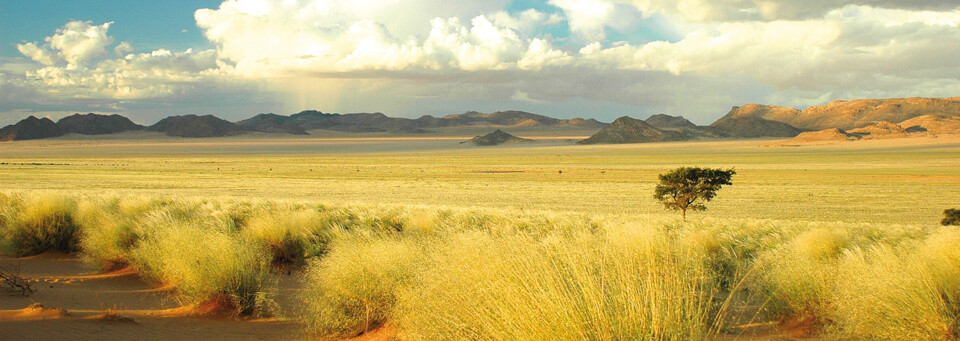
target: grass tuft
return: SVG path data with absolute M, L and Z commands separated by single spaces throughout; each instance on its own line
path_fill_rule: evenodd
M 19 256 L 35 255 L 50 250 L 55 250 L 63 252 L 74 252 L 78 250 L 80 235 L 80 227 L 75 218 L 75 214 L 77 205 L 75 200 L 67 196 L 52 194 L 46 194 L 31 197 L 23 201 L 16 214 L 9 211 L 4 215 L 2 248 L 3 253 Z
M 376 328 L 392 318 L 398 290 L 409 282 L 422 262 L 423 251 L 417 244 L 409 240 L 363 236 L 357 236 L 337 241 L 332 251 L 321 260 L 312 263 L 304 277 L 306 287 L 300 297 L 305 303 L 299 318 L 312 333 L 328 336 L 341 337 L 354 336 Z
M 131 254 L 132 262 L 144 275 L 163 283 L 173 284 L 176 288 L 176 298 L 182 304 L 202 305 L 212 302 L 221 302 L 223 306 L 242 316 L 265 316 L 273 313 L 272 298 L 276 287 L 269 276 L 270 258 L 266 251 L 254 244 L 236 236 L 231 231 L 231 223 L 211 215 L 204 215 L 202 210 L 192 213 L 180 206 L 165 210 L 151 213 L 137 225 L 137 232 L 142 238 Z

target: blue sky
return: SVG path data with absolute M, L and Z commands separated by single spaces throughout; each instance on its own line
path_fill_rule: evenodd
M 943 97 L 960 95 L 960 67 L 953 59 L 960 51 L 960 5 L 948 0 L 913 1 L 887 0 L 879 7 L 869 0 L 845 0 L 833 2 L 738 0 L 688 0 L 685 7 L 668 0 L 495 0 L 463 3 L 437 0 L 373 0 L 79 1 L 41 0 L 33 1 L 0 1 L 0 124 L 8 124 L 29 115 L 59 116 L 82 111 L 126 114 L 145 124 L 171 114 L 215 114 L 235 121 L 264 111 L 288 114 L 311 108 L 328 112 L 381 112 L 395 116 L 444 115 L 472 110 L 487 111 L 519 109 L 560 117 L 594 117 L 608 122 L 624 114 L 640 118 L 661 112 L 685 116 L 700 124 L 710 123 L 735 105 L 762 103 L 801 108 L 840 99 L 919 96 Z
M 204 38 L 202 33 L 197 27 L 193 15 L 198 8 L 217 8 L 221 2 L 216 0 L 178 0 L 164 1 L 148 0 L 144 1 L 112 0 L 80 1 L 76 0 L 0 0 L 0 38 L 3 42 L 0 57 L 21 57 L 15 45 L 24 41 L 41 41 L 52 34 L 53 30 L 72 20 L 92 21 L 97 23 L 114 22 L 109 31 L 118 41 L 128 41 L 135 42 L 134 47 L 139 51 L 150 51 L 161 48 L 180 50 L 188 48 L 213 48 L 212 44 Z

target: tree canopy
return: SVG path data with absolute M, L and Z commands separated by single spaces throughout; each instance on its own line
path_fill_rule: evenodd
M 960 225 L 960 209 L 947 209 L 943 212 L 944 216 L 941 222 L 942 226 L 956 225 Z
M 705 203 L 710 201 L 716 196 L 716 192 L 721 189 L 723 185 L 732 185 L 731 178 L 736 172 L 732 169 L 727 170 L 693 167 L 680 167 L 667 173 L 658 175 L 660 183 L 655 188 L 654 197 L 668 209 L 681 211 L 684 221 L 687 210 L 701 211 L 706 209 Z

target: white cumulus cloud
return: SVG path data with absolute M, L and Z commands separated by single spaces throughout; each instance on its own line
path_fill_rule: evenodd
M 198 10 L 195 15 L 199 26 L 208 38 L 217 45 L 219 57 L 235 63 L 237 73 L 249 76 L 281 76 L 292 72 L 333 73 L 373 71 L 442 70 L 497 70 L 538 67 L 535 63 L 549 64 L 565 55 L 537 38 L 524 37 L 521 31 L 553 18 L 534 10 L 524 11 L 515 16 L 495 11 L 489 17 L 483 14 L 475 16 L 466 24 L 458 17 L 436 17 L 420 24 L 429 29 L 424 37 L 395 35 L 387 23 L 357 15 L 353 9 L 355 4 L 341 8 L 337 2 L 314 2 L 237 0 L 225 2 L 218 10 Z
M 609 27 L 619 30 L 628 28 L 641 18 L 634 8 L 609 0 L 548 0 L 549 4 L 561 8 L 565 14 L 571 31 L 580 35 L 591 42 L 605 39 L 605 28 Z
M 25 55 L 36 61 L 45 65 L 52 65 L 64 61 L 74 66 L 86 64 L 95 58 L 108 54 L 106 47 L 113 44 L 113 38 L 106 34 L 112 22 L 104 23 L 100 25 L 93 25 L 91 21 L 71 21 L 57 30 L 55 34 L 46 38 L 46 43 L 42 46 L 35 42 L 18 44 L 18 50 Z

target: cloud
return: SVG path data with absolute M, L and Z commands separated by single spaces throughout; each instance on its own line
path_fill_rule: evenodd
M 613 70 L 665 71 L 675 75 L 689 74 L 716 77 L 747 77 L 779 91 L 802 97 L 798 102 L 809 103 L 822 102 L 826 93 L 830 99 L 864 97 L 933 96 L 950 95 L 956 86 L 943 87 L 960 77 L 960 68 L 952 59 L 960 50 L 960 45 L 944 43 L 960 41 L 960 32 L 956 29 L 960 18 L 957 14 L 885 9 L 861 6 L 849 6 L 832 11 L 818 20 L 732 22 L 705 26 L 690 33 L 677 42 L 653 42 L 637 46 L 626 44 L 604 47 L 598 43 L 591 44 L 578 51 L 577 63 L 586 67 Z M 778 96 L 779 104 L 787 96 Z
M 180 52 L 159 49 L 148 53 L 128 54 L 134 48 L 127 42 L 122 42 L 113 49 L 115 57 L 106 51 L 114 39 L 107 35 L 110 24 L 94 25 L 89 22 L 71 21 L 44 40 L 46 44 L 26 43 L 17 45 L 20 52 L 38 64 L 8 59 L 0 60 L 0 112 L 29 112 L 33 110 L 70 110 L 115 111 L 148 103 L 176 102 L 202 105 L 203 101 L 255 90 L 252 81 L 236 79 L 229 75 L 232 67 L 219 63 L 216 49 L 197 51 L 190 49 Z
M 122 57 L 127 53 L 134 51 L 134 49 L 131 44 L 125 41 L 120 43 L 114 48 L 115 55 L 119 57 Z
M 534 9 L 528 9 L 515 14 L 511 14 L 505 11 L 497 11 L 487 16 L 496 26 L 508 28 L 515 30 L 522 35 L 528 32 L 535 32 L 539 26 L 544 26 L 555 25 L 563 21 L 563 17 L 555 13 L 549 15 Z
M 620 0 L 620 2 L 632 4 L 645 14 L 660 13 L 677 15 L 684 20 L 698 22 L 797 20 L 820 18 L 831 11 L 849 6 L 867 6 L 886 9 L 897 9 L 915 11 L 954 11 L 960 8 L 960 4 L 953 0 L 726 0 L 722 1 L 706 0 Z
M 61 66 L 49 66 L 27 72 L 25 78 L 33 88 L 43 93 L 56 94 L 60 96 L 74 98 L 121 100 L 131 100 L 180 96 L 185 94 L 195 85 L 211 81 L 222 74 L 216 63 L 216 54 L 214 50 L 195 52 L 188 50 L 177 53 L 161 49 L 150 53 L 128 55 L 124 58 L 103 61 L 94 68 L 73 68 Z
M 549 4 L 562 9 L 567 17 L 569 25 L 571 31 L 590 41 L 599 41 L 605 38 L 605 28 L 609 27 L 619 30 L 627 29 L 640 18 L 639 13 L 633 8 L 615 2 L 611 0 L 548 0 Z
M 24 43 L 17 45 L 19 51 L 26 56 L 45 65 L 51 65 L 66 62 L 74 66 L 85 64 L 96 58 L 107 54 L 106 47 L 113 43 L 113 38 L 106 34 L 112 22 L 108 22 L 100 25 L 92 25 L 92 21 L 71 21 L 57 30 L 55 34 L 45 39 L 46 43 L 42 46 L 35 42 Z
M 707 124 L 733 105 L 756 102 L 804 107 L 835 99 L 875 97 L 956 96 L 960 91 L 960 68 L 953 59 L 960 53 L 960 12 L 948 1 L 911 2 L 888 0 L 838 1 L 692 0 L 668 1 L 638 0 L 626 4 L 605 0 L 548 0 L 561 11 L 553 15 L 536 9 L 506 11 L 506 1 L 460 3 L 430 0 L 338 1 L 228 0 L 216 9 L 197 10 L 197 26 L 216 49 L 133 53 L 132 42 L 122 42 L 111 48 L 113 40 L 107 33 L 110 23 L 70 22 L 42 42 L 24 42 L 17 47 L 32 63 L 0 61 L 0 91 L 33 98 L 30 103 L 0 94 L 5 109 L 50 103 L 123 108 L 146 105 L 212 106 L 218 103 L 242 108 L 242 103 L 285 105 L 284 112 L 318 108 L 329 111 L 378 111 L 416 116 L 427 111 L 500 110 L 516 106 L 551 114 L 583 109 L 579 116 L 615 117 L 625 114 L 665 112 L 683 115 Z M 677 40 L 641 43 L 605 41 L 612 30 L 627 38 L 653 15 L 653 24 L 684 28 Z M 553 32 L 566 29 L 572 38 L 554 38 Z
M 35 61 L 44 65 L 52 65 L 65 62 L 60 56 L 46 48 L 39 46 L 35 43 L 27 42 L 29 43 L 18 44 L 17 47 L 20 53 Z
M 515 16 L 500 12 L 473 17 L 466 26 L 459 17 L 437 17 L 421 24 L 430 28 L 424 39 L 411 36 L 402 38 L 394 34 L 385 23 L 369 19 L 352 19 L 352 6 L 336 7 L 327 2 L 304 3 L 264 0 L 260 1 L 227 1 L 218 10 L 198 10 L 195 15 L 199 26 L 210 41 L 217 45 L 219 57 L 235 64 L 235 71 L 246 76 L 283 76 L 292 73 L 331 73 L 385 71 L 461 70 L 466 71 L 516 69 L 522 64 L 524 68 L 536 68 L 566 56 L 541 39 L 524 37 L 521 31 L 552 18 L 534 10 L 522 12 Z

